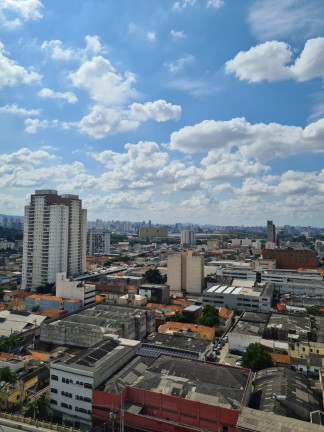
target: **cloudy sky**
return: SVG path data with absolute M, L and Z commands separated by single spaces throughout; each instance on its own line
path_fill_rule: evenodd
M 267 218 L 278 224 L 324 226 L 324 0 L 4 0 L 0 1 L 0 125 L 1 129 L 0 178 L 0 213 L 23 215 L 23 207 L 35 189 L 57 189 L 59 193 L 78 193 L 88 209 L 88 219 L 150 220 L 154 223 L 196 222 L 229 225 L 265 225 Z

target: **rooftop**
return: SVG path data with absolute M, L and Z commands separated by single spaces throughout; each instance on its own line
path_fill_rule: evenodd
M 141 376 L 134 380 L 132 386 L 138 388 L 182 398 L 212 405 L 219 405 L 228 408 L 239 409 L 245 393 L 245 389 L 250 376 L 250 371 L 242 368 L 230 367 L 216 363 L 203 362 L 192 360 L 161 355 L 144 372 Z

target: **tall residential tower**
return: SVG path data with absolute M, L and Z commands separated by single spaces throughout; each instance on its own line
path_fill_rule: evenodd
M 82 202 L 77 195 L 66 194 L 60 195 L 54 190 L 36 190 L 35 194 L 31 195 L 30 205 L 25 206 L 23 252 L 22 289 L 32 290 L 40 286 L 55 282 L 57 272 L 65 272 L 72 277 L 85 271 L 86 267 L 86 223 L 87 215 L 86 210 L 82 209 Z

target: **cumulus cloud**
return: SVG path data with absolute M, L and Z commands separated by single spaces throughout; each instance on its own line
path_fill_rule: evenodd
M 24 123 L 25 125 L 25 131 L 30 134 L 34 134 L 40 129 L 44 129 L 48 127 L 49 123 L 47 120 L 32 119 L 28 118 L 29 119 L 26 119 Z
M 96 105 L 92 108 L 90 113 L 81 119 L 79 123 L 79 127 L 82 132 L 92 136 L 95 138 L 100 139 L 106 136 L 120 132 L 124 132 L 137 129 L 141 123 L 151 119 L 161 123 L 172 119 L 177 120 L 181 117 L 181 107 L 177 105 L 173 105 L 163 100 L 158 100 L 158 101 L 143 103 L 145 104 L 135 103 L 131 104 L 127 109 L 117 108 L 119 107 L 110 108 L 100 105 Z
M 42 163 L 55 158 L 55 156 L 51 155 L 47 152 L 43 150 L 39 150 L 33 151 L 27 148 L 22 148 L 16 152 L 9 154 L 4 153 L 0 155 L 0 163 L 4 165 L 11 165 L 15 166 L 23 164 L 27 164 L 38 165 Z
M 175 105 L 168 103 L 164 100 L 158 100 L 153 102 L 147 102 L 143 104 L 137 103 L 133 103 L 129 108 L 130 118 L 140 121 L 145 121 L 150 119 L 154 119 L 158 122 L 163 122 L 171 119 L 178 120 L 181 116 L 181 108 L 179 105 Z
M 120 105 L 126 103 L 130 99 L 137 97 L 139 93 L 132 87 L 136 80 L 134 74 L 127 72 L 123 76 L 117 73 L 115 69 L 111 64 L 109 60 L 101 56 L 97 56 L 83 63 L 77 71 L 69 74 L 69 76 L 74 86 L 78 88 L 82 88 L 88 90 L 92 99 L 99 103 L 106 105 Z
M 85 38 L 85 48 L 79 49 L 65 48 L 62 41 L 56 40 L 44 41 L 42 44 L 41 49 L 45 52 L 54 60 L 68 61 L 69 60 L 85 60 L 101 53 L 105 52 L 104 48 L 101 44 L 100 39 L 97 35 L 93 36 L 87 35 Z
M 48 88 L 42 88 L 38 93 L 38 95 L 42 98 L 46 98 L 62 100 L 72 104 L 77 102 L 78 100 L 75 94 L 71 92 L 55 92 L 52 90 Z
M 4 86 L 14 87 L 23 84 L 30 84 L 34 82 L 38 82 L 42 79 L 41 75 L 31 69 L 32 68 L 26 69 L 15 62 L 15 61 L 8 58 L 4 49 L 4 45 L 0 42 L 0 91 Z
M 187 7 L 192 6 L 196 4 L 196 0 L 180 0 L 182 1 L 178 1 L 173 4 L 173 9 L 176 10 L 186 9 Z
M 168 68 L 171 73 L 175 73 L 180 71 L 182 69 L 187 65 L 191 64 L 195 61 L 195 57 L 191 55 L 187 55 L 178 59 L 174 62 L 166 62 L 164 65 Z
M 255 0 L 252 4 L 249 12 L 248 21 L 254 34 L 261 40 L 266 40 L 280 38 L 292 35 L 305 35 L 307 38 L 318 34 L 322 31 L 324 24 L 324 5 L 322 0 Z
M 28 110 L 24 108 L 19 107 L 15 104 L 10 104 L 12 105 L 6 105 L 2 107 L 0 107 L 0 114 L 13 114 L 25 116 L 39 115 L 40 114 L 40 110 L 38 109 L 34 109 Z
M 265 80 L 270 82 L 291 79 L 302 81 L 324 76 L 324 37 L 317 38 L 308 40 L 305 44 L 304 48 L 299 57 L 291 65 L 292 59 L 292 51 L 290 46 L 283 42 L 273 41 L 269 41 L 251 48 L 247 51 L 242 51 L 237 54 L 234 59 L 228 61 L 225 66 L 226 73 L 233 73 L 241 80 L 246 80 L 250 82 L 259 82 Z
M 0 5 L 0 21 L 4 27 L 10 29 L 14 29 L 22 25 L 23 21 L 35 21 L 40 19 L 43 17 L 42 10 L 44 7 L 41 1 L 37 0 L 1 0 Z
M 266 124 L 262 123 L 258 123 L 253 125 L 247 122 L 245 118 L 237 118 L 227 121 L 222 121 L 206 120 L 193 126 L 187 126 L 171 134 L 170 141 L 170 150 L 178 150 L 188 153 L 215 151 L 217 149 L 229 152 L 232 148 L 238 148 L 240 153 L 247 159 L 252 157 L 256 160 L 262 162 L 273 159 L 277 157 L 285 157 L 305 151 L 318 152 L 324 151 L 323 145 L 324 131 L 324 119 L 321 119 L 303 128 L 294 126 L 288 126 L 275 123 Z

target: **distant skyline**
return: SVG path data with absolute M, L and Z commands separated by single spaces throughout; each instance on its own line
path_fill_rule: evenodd
M 288 225 L 320 227 L 324 225 L 324 97 L 323 88 L 324 66 L 324 2 L 320 0 L 81 0 L 23 0 L 1 0 L 0 7 L 0 123 L 1 128 L 0 169 L 0 213 L 23 215 L 23 209 L 35 189 L 55 189 L 60 193 L 78 193 L 88 211 L 88 219 L 138 221 L 151 219 L 153 223 L 170 224 L 177 222 L 222 225 L 265 226 L 268 218 L 278 226 Z

